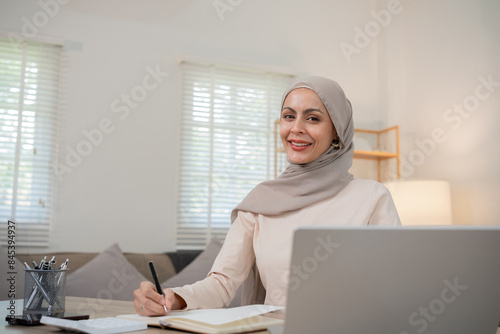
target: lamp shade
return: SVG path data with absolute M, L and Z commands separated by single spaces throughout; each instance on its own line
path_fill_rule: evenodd
M 452 225 L 451 203 L 450 186 L 448 181 L 440 180 L 410 180 L 408 181 L 396 181 L 384 183 L 391 193 L 403 226 L 404 225 Z

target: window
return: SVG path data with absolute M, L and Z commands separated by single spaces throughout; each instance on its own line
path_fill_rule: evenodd
M 0 36 L 0 230 L 0 242 L 5 244 L 8 219 L 16 223 L 16 246 L 42 247 L 48 245 L 48 232 L 52 206 L 54 175 L 52 165 L 56 158 L 56 136 L 58 108 L 60 57 L 62 46 L 32 41 L 15 40 Z
M 223 241 L 230 225 L 230 214 L 233 209 L 255 185 L 274 176 L 274 120 L 279 117 L 281 98 L 292 76 L 266 72 L 235 69 L 211 64 L 207 65 L 185 62 L 182 65 L 182 119 L 177 211 L 177 249 L 188 249 L 203 248 L 213 236 Z

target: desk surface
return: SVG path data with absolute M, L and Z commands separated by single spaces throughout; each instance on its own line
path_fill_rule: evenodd
M 66 310 L 69 312 L 83 314 L 89 314 L 91 318 L 96 318 L 109 317 L 124 314 L 131 314 L 135 312 L 132 302 L 95 299 L 75 297 L 66 297 Z M 11 326 L 6 323 L 5 318 L 8 313 L 7 307 L 10 305 L 10 300 L 0 301 L 0 333 L 13 334 L 35 334 L 62 333 L 53 327 L 45 326 Z M 179 331 L 169 330 L 165 330 L 149 326 L 148 330 L 132 332 L 139 334 L 151 334 L 156 333 L 160 334 L 175 333 L 180 333 Z M 22 314 L 23 300 L 16 300 L 15 306 L 16 308 L 16 314 Z M 255 332 L 255 334 L 264 334 L 268 331 L 262 331 L 260 332 Z M 500 334 L 500 327 L 496 333 Z
M 132 302 L 95 299 L 75 297 L 66 297 L 66 308 L 67 312 L 82 314 L 89 314 L 91 318 L 96 318 L 109 317 L 124 314 L 131 314 L 135 313 L 134 307 Z M 10 326 L 5 319 L 8 314 L 7 308 L 10 304 L 9 300 L 4 301 L 0 301 L 1 314 L 0 333 L 13 334 L 33 334 L 62 333 L 53 327 L 45 326 Z M 161 329 L 161 328 L 150 327 L 146 330 L 132 332 L 135 334 L 148 334 L 159 333 L 163 334 L 172 333 L 181 333 L 178 331 Z M 15 300 L 16 314 L 22 314 L 23 300 Z M 268 331 L 255 332 L 258 334 L 264 334 Z

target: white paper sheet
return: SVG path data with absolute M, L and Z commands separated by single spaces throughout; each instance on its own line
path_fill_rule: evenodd
M 123 315 L 118 317 L 134 318 L 139 319 L 143 318 L 156 319 L 168 322 L 168 318 L 181 318 L 194 320 L 213 325 L 219 325 L 248 318 L 270 312 L 283 309 L 285 307 L 257 304 L 259 305 L 251 305 L 232 308 L 210 309 L 204 309 L 184 311 L 171 311 L 167 316 L 153 317 L 146 317 L 135 314 L 133 315 Z

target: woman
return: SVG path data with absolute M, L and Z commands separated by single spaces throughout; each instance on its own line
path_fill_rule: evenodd
M 165 298 L 157 293 L 152 283 L 144 281 L 135 293 L 134 307 L 140 315 L 164 315 L 163 304 L 169 309 L 218 308 L 230 303 L 238 288 L 247 277 L 254 266 L 258 269 L 256 277 L 265 289 L 265 304 L 285 306 L 293 232 L 298 225 L 334 225 L 338 226 L 381 225 L 400 225 L 400 221 L 390 194 L 386 188 L 376 181 L 355 179 L 348 171 L 352 164 L 354 130 L 351 105 L 340 86 L 334 81 L 320 77 L 310 77 L 295 84 L 283 95 L 280 123 L 280 136 L 287 154 L 290 164 L 280 178 L 264 182 L 255 187 L 233 211 L 231 216 L 232 224 L 221 250 L 207 278 L 193 284 L 178 288 L 164 290 Z

